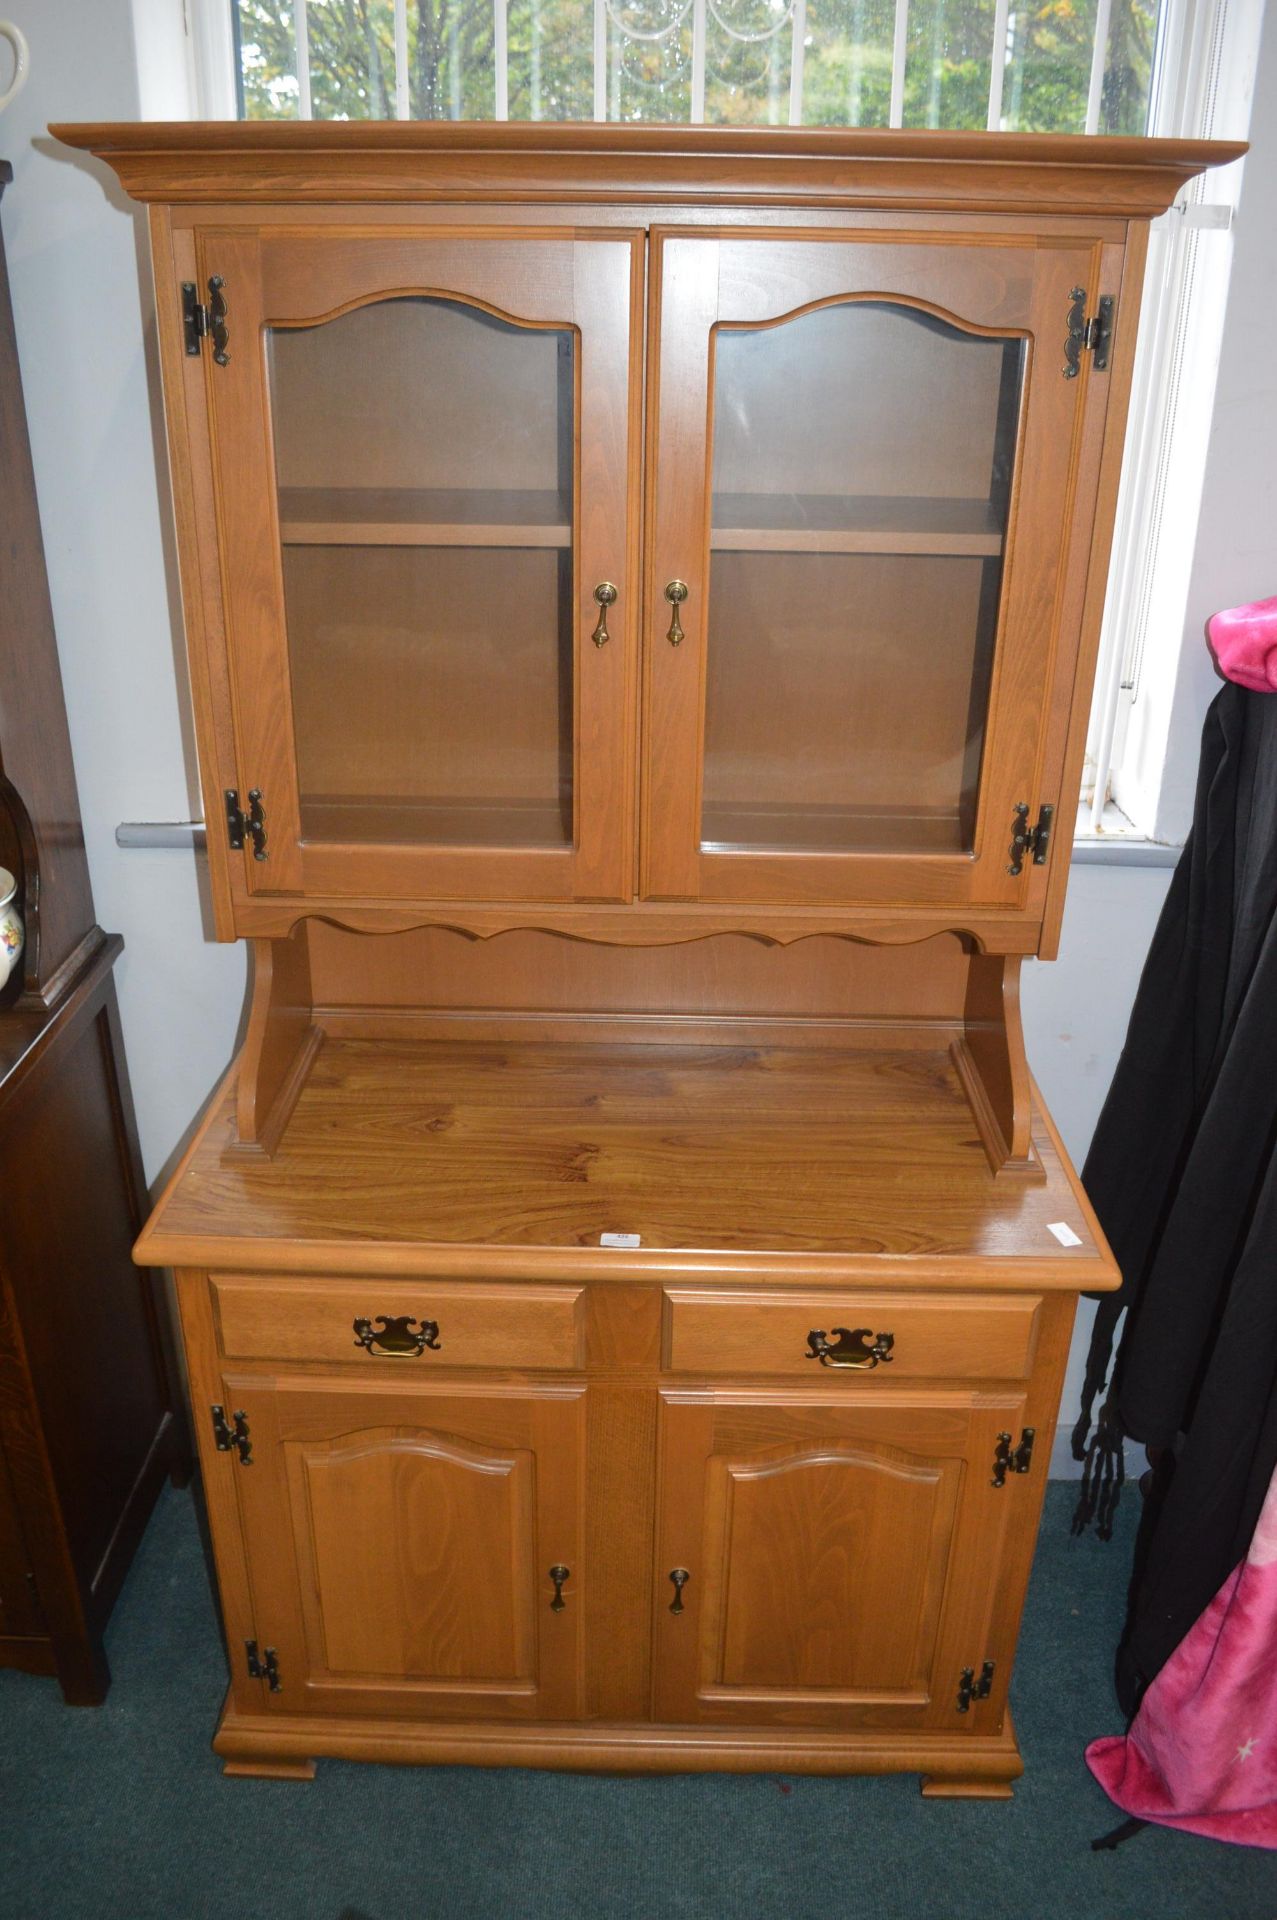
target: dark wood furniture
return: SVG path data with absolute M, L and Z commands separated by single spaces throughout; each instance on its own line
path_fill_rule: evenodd
M 318 1756 L 621 1768 L 918 1769 L 930 1794 L 1005 1796 L 1020 1767 L 1007 1694 L 1078 1289 L 1111 1287 L 1117 1274 L 1029 1077 L 1017 1007 L 1021 957 L 1055 952 L 1070 846 L 1050 823 L 1077 790 L 1125 420 L 1147 225 L 1192 174 L 1238 149 L 1157 141 L 667 128 L 308 125 L 59 128 L 150 203 L 167 411 L 219 933 L 254 943 L 254 993 L 244 1051 L 138 1244 L 140 1261 L 175 1265 L 231 1662 L 231 1687 L 215 1743 L 230 1772 L 304 1777 Z
M 0 248 L 0 861 L 19 877 L 27 927 L 27 950 L 0 1003 L 0 1665 L 56 1676 L 71 1704 L 99 1704 L 110 1685 L 102 1633 L 163 1478 L 182 1469 L 185 1456 L 168 1363 L 160 1277 L 135 1273 L 129 1251 L 147 1206 L 112 974 L 122 943 L 95 923 L 52 621 L 3 252 Z M 0 193 L 12 174 L 0 169 Z

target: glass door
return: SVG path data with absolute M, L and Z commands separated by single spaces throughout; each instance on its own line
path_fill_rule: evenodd
M 1056 596 L 1064 560 L 1079 381 L 1063 377 L 1072 291 L 1092 263 L 1084 249 L 855 235 L 660 235 L 656 487 L 648 643 L 648 759 L 644 825 L 644 891 L 655 897 L 801 903 L 1016 903 L 1027 883 L 1008 871 L 1016 805 L 1034 800 L 1040 720 L 1053 663 Z
M 221 280 L 228 352 L 207 364 L 240 793 L 259 793 L 263 834 L 246 836 L 245 875 L 254 891 L 371 898 L 628 898 L 632 885 L 630 754 L 635 621 L 626 443 L 631 391 L 637 384 L 630 320 L 636 253 L 631 237 L 369 235 L 326 231 L 320 236 L 203 234 L 201 267 Z

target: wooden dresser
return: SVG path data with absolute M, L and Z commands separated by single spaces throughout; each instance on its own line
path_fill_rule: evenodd
M 1004 1796 L 1021 1768 L 1007 1694 L 1078 1290 L 1115 1285 L 1115 1269 L 1029 1077 L 1017 1004 L 1022 957 L 1056 950 L 1117 484 L 1147 226 L 1194 174 L 1240 148 L 1127 140 L 725 129 L 303 125 L 61 127 L 151 207 L 165 387 L 218 934 L 252 941 L 255 979 L 244 1050 L 137 1246 L 143 1264 L 175 1266 L 232 1671 L 216 1746 L 230 1772 L 306 1776 L 319 1756 L 638 1769 L 919 1770 L 928 1794 Z
M 4 256 L 0 248 L 0 863 L 18 879 L 27 937 L 22 959 L 0 994 L 0 1667 L 57 1676 L 69 1704 L 98 1704 L 110 1685 L 103 1640 L 106 1622 L 165 1475 L 185 1471 L 171 1343 L 159 1276 L 138 1275 L 129 1257 L 147 1205 L 112 972 L 123 943 L 96 926 L 46 576 Z M 0 163 L 0 193 L 12 176 Z

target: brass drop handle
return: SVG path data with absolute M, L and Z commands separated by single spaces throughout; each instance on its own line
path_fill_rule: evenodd
M 618 597 L 618 588 L 609 581 L 603 581 L 594 588 L 593 597 L 600 609 L 598 620 L 591 636 L 596 647 L 601 648 L 608 643 L 610 637 L 606 622 L 608 609 L 615 604 Z
M 670 1572 L 669 1577 L 675 1588 L 675 1597 L 668 1610 L 673 1614 L 680 1614 L 684 1611 L 683 1598 L 683 1590 L 691 1576 L 689 1571 L 683 1568 L 676 1568 Z
M 394 1316 L 377 1315 L 378 1330 L 374 1332 L 372 1320 L 360 1317 L 354 1320 L 355 1343 L 375 1357 L 409 1358 L 421 1356 L 427 1348 L 437 1351 L 441 1346 L 437 1321 L 421 1318 L 418 1331 L 413 1331 L 414 1315 Z
M 824 1330 L 812 1330 L 808 1336 L 810 1351 L 805 1357 L 819 1360 L 823 1367 L 852 1370 L 870 1370 L 882 1363 L 891 1363 L 895 1335 L 889 1332 L 875 1335 L 870 1327 L 849 1330 L 844 1327 L 834 1327 L 831 1338 Z
M 672 609 L 670 625 L 666 637 L 670 645 L 676 647 L 683 642 L 685 635 L 679 619 L 679 607 L 687 600 L 689 590 L 687 584 L 681 580 L 675 579 L 667 583 L 664 589 L 664 596 Z
M 563 1597 L 562 1589 L 570 1575 L 570 1570 L 562 1564 L 557 1564 L 548 1569 L 548 1574 L 554 1585 L 555 1590 L 554 1597 L 550 1603 L 550 1610 L 558 1612 L 565 1610 L 566 1602 Z

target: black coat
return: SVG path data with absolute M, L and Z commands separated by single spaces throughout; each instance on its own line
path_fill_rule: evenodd
M 1105 1416 L 1109 1429 L 1163 1450 L 1144 1521 L 1124 1645 L 1127 1703 L 1151 1679 L 1244 1555 L 1277 1459 L 1277 698 L 1229 684 L 1217 695 L 1206 718 L 1192 832 L 1177 869 L 1149 952 L 1124 1048 L 1081 1176 L 1124 1276 L 1121 1293 L 1101 1301 L 1090 1358 L 1081 1440 L 1095 1393 L 1103 1383 L 1118 1312 L 1128 1309 Z

